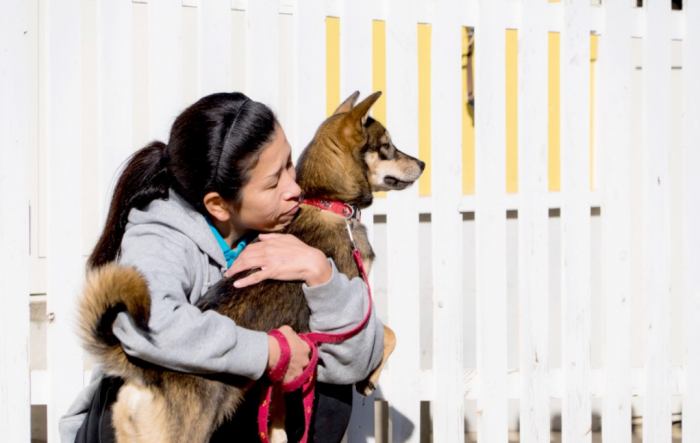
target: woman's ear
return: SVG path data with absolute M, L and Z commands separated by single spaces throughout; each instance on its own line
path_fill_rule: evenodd
M 210 216 L 215 220 L 223 222 L 228 221 L 232 215 L 225 200 L 222 198 L 218 192 L 208 192 L 204 197 L 203 201 L 206 209 Z

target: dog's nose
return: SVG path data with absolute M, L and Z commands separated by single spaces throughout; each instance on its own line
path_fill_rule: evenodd
M 425 162 L 418 160 L 418 163 L 422 173 L 423 170 L 424 171 L 426 165 Z

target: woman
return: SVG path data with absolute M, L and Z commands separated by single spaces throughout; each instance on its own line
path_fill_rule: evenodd
M 337 332 L 361 321 L 368 307 L 365 284 L 359 279 L 348 280 L 319 250 L 309 247 L 290 235 L 260 234 L 261 241 L 243 249 L 257 233 L 275 233 L 289 224 L 297 211 L 300 189 L 296 184 L 289 143 L 271 110 L 239 93 L 221 93 L 202 98 L 176 118 L 168 145 L 155 141 L 136 153 L 130 160 L 116 186 L 106 226 L 87 264 L 93 268 L 115 260 L 138 269 L 148 281 L 152 302 L 148 336 L 135 325 L 127 313 L 119 313 L 112 329 L 128 355 L 173 370 L 199 374 L 236 374 L 255 380 L 275 366 L 280 354 L 279 343 L 264 332 L 241 329 L 232 320 L 213 311 L 200 312 L 193 304 L 231 268 L 238 253 L 247 254 L 250 263 L 261 269 L 258 278 L 305 282 L 304 291 L 313 314 L 309 325 L 316 331 Z M 351 392 L 333 387 L 362 380 L 381 359 L 383 337 L 381 323 L 373 316 L 361 333 L 340 345 L 319 349 L 319 405 L 312 433 L 318 441 L 339 441 L 349 421 Z M 108 410 L 122 381 L 103 376 L 96 371 L 96 380 L 81 393 L 59 425 L 63 443 L 105 441 L 113 438 Z M 309 362 L 309 348 L 288 326 L 280 328 L 292 347 L 292 358 L 284 381 L 298 377 Z M 226 428 L 235 427 L 237 437 L 242 427 L 256 430 L 240 418 L 247 415 L 245 407 Z M 294 412 L 288 415 L 288 431 L 295 436 Z M 236 285 L 253 284 L 255 279 L 241 279 Z

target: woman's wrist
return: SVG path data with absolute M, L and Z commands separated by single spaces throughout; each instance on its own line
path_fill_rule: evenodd
M 267 371 L 272 370 L 277 364 L 280 358 L 281 353 L 279 344 L 277 340 L 273 337 L 268 335 L 269 354 L 268 355 Z
M 314 260 L 310 260 L 310 270 L 306 279 L 305 282 L 309 287 L 319 286 L 324 284 L 330 280 L 332 276 L 332 268 L 325 255 L 321 251 L 317 250 L 317 254 L 315 254 Z

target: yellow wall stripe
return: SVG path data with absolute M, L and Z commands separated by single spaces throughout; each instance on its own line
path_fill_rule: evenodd
M 506 139 L 506 193 L 517 193 L 518 189 L 518 39 L 518 34 L 517 30 L 508 29 L 506 32 Z
M 418 157 L 427 164 L 425 169 L 419 180 L 419 196 L 427 196 L 431 194 L 431 29 L 431 25 L 427 24 L 418 24 L 417 34 L 418 38 L 418 118 L 419 152 Z
M 549 123 L 548 136 L 548 163 L 549 177 L 548 188 L 550 192 L 556 192 L 560 191 L 560 140 L 560 60 L 560 33 L 549 33 L 549 48 L 548 53 L 549 57 L 548 76 L 548 119 Z
M 387 111 L 386 68 L 386 25 L 384 21 L 373 21 L 372 32 L 372 82 L 373 92 L 382 91 L 382 95 L 377 101 L 372 109 L 372 117 L 386 126 Z M 374 197 L 381 198 L 386 196 L 386 192 L 377 192 Z
M 327 117 L 332 114 L 340 103 L 340 19 L 335 17 L 326 17 L 326 79 Z
M 372 42 L 373 46 L 372 61 L 372 84 L 373 92 L 382 91 L 382 95 L 377 101 L 373 107 L 372 116 L 382 124 L 386 124 L 387 101 L 386 78 L 386 27 L 384 21 L 373 21 L 372 32 Z
M 594 178 L 595 174 L 595 163 L 594 161 L 595 157 L 594 128 L 595 82 L 595 63 L 597 59 L 598 51 L 598 35 L 591 35 L 590 40 L 591 45 L 590 50 L 591 54 L 590 69 L 590 188 L 595 190 L 595 182 Z
M 474 108 L 467 103 L 468 85 L 468 75 L 467 68 L 469 45 L 469 39 L 468 28 L 462 27 L 462 95 L 463 99 L 462 114 L 462 159 L 463 183 L 462 193 L 465 195 L 473 195 L 475 191 L 475 137 L 474 114 Z M 475 71 L 472 65 L 472 72 L 476 72 Z

